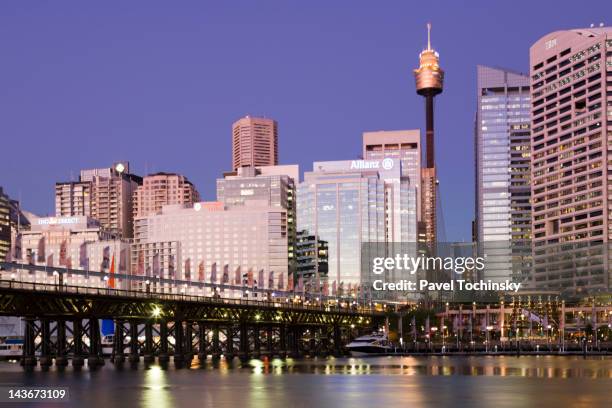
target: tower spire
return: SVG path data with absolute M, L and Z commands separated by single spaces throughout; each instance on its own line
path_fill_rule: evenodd
M 429 21 L 427 24 L 427 50 L 430 51 L 431 49 L 431 40 L 430 42 L 431 36 L 431 24 Z

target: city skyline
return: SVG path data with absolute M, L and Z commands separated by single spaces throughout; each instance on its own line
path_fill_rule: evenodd
M 215 180 L 231 168 L 231 123 L 246 114 L 270 116 L 279 122 L 279 163 L 297 163 L 307 172 L 314 161 L 350 159 L 360 156 L 362 132 L 423 128 L 423 101 L 415 95 L 412 74 L 415 56 L 426 46 L 425 22 L 433 22 L 433 41 L 447 73 L 445 93 L 437 99 L 437 154 L 447 239 L 470 241 L 470 223 L 473 217 L 473 120 L 476 108 L 475 86 L 477 62 L 528 72 L 528 47 L 548 32 L 599 24 L 602 7 L 585 8 L 567 17 L 537 4 L 532 17 L 517 10 L 502 10 L 507 18 L 538 19 L 538 24 L 524 24 L 524 31 L 507 30 L 491 17 L 502 11 L 499 7 L 476 5 L 459 10 L 454 4 L 442 10 L 423 8 L 423 12 L 413 16 L 397 3 L 378 11 L 357 3 L 349 9 L 332 5 L 326 15 L 275 4 L 254 8 L 247 21 L 238 15 L 240 28 L 235 34 L 230 28 L 212 42 L 209 36 L 225 28 L 222 19 L 234 17 L 225 7 L 176 10 L 161 20 L 167 29 L 159 32 L 159 20 L 166 10 L 152 6 L 146 10 L 125 8 L 121 17 L 111 9 L 83 11 L 75 8 L 65 15 L 51 8 L 15 9 L 3 4 L 2 32 L 5 38 L 19 38 L 6 46 L 7 63 L 0 83 L 6 91 L 1 106 L 7 118 L 0 127 L 7 151 L 16 153 L 4 157 L 0 164 L 1 182 L 10 197 L 21 199 L 25 208 L 41 215 L 53 213 L 53 183 L 77 177 L 79 169 L 100 167 L 121 160 L 130 160 L 137 175 L 168 171 L 186 175 L 201 192 L 205 201 L 214 198 Z M 247 68 L 237 68 L 228 57 L 246 52 L 251 61 Z M 365 30 L 360 18 L 369 15 L 373 25 Z M 281 27 L 286 34 L 282 40 L 274 34 Z M 479 23 L 467 25 L 458 14 Z M 72 29 L 79 29 L 82 39 L 71 36 Z M 140 11 L 154 18 L 139 21 Z M 494 29 L 495 36 L 483 36 L 481 32 Z M 23 154 L 30 154 L 28 166 L 22 162 Z M 112 14 L 113 25 L 102 25 Z M 274 54 L 280 49 L 285 50 L 282 59 Z M 164 136 L 175 142 L 165 147 Z M 472 49 L 458 44 L 480 44 Z M 546 12 L 547 20 L 537 18 Z

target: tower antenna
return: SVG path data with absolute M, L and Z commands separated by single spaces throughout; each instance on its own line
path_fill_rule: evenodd
M 427 50 L 431 50 L 431 40 L 430 42 L 431 36 L 431 24 L 429 21 L 427 24 L 427 36 L 428 34 Z

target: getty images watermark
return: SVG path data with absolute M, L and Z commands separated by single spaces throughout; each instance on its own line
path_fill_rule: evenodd
M 412 256 L 408 254 L 398 254 L 393 257 L 371 257 L 371 271 L 375 278 L 372 282 L 372 288 L 376 291 L 451 291 L 455 290 L 468 291 L 509 291 L 518 292 L 522 284 L 507 279 L 503 281 L 458 279 L 467 271 L 477 275 L 485 270 L 485 257 L 467 257 Z M 387 276 L 399 275 L 404 276 L 408 275 L 413 276 L 420 271 L 428 272 L 435 271 L 444 273 L 451 280 L 443 282 L 435 282 L 425 279 L 407 279 L 403 278 L 387 281 L 380 276 L 387 272 Z

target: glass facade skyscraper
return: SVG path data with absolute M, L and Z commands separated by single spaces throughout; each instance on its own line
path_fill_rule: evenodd
M 524 271 L 513 270 L 512 256 L 513 246 L 526 245 L 531 237 L 530 168 L 530 97 L 529 78 L 524 75 L 506 70 L 484 66 L 477 66 L 477 82 L 478 86 L 476 123 L 475 127 L 476 169 L 476 210 L 477 240 L 489 255 L 484 278 L 504 280 L 513 276 L 520 279 L 516 274 Z
M 304 180 L 298 187 L 297 197 L 298 229 L 304 230 L 322 240 L 327 241 L 329 254 L 328 263 L 328 277 L 330 281 L 350 283 L 359 283 L 361 278 L 361 243 L 366 242 L 385 242 L 385 186 L 378 169 L 370 166 L 381 166 L 379 161 L 351 160 L 347 161 L 314 162 L 314 171 L 304 173 Z M 397 165 L 397 174 L 399 177 L 399 162 L 392 160 L 393 165 Z
M 385 194 L 387 205 L 387 212 L 386 241 L 396 243 L 417 242 L 418 223 L 421 219 L 421 176 L 420 130 L 400 130 L 398 131 L 387 131 L 367 132 L 363 133 L 363 157 L 367 160 L 397 159 L 401 165 L 399 173 L 384 174 Z
M 297 198 L 298 228 L 328 243 L 328 277 L 330 281 L 358 284 L 362 283 L 363 273 L 370 272 L 362 269 L 368 267 L 361 262 L 372 257 L 372 251 L 394 251 L 387 244 L 415 243 L 417 238 L 419 214 L 420 158 L 420 133 L 417 129 L 412 131 L 368 132 L 364 134 L 364 160 L 317 162 L 313 163 L 313 171 L 305 173 L 303 182 L 298 186 Z

